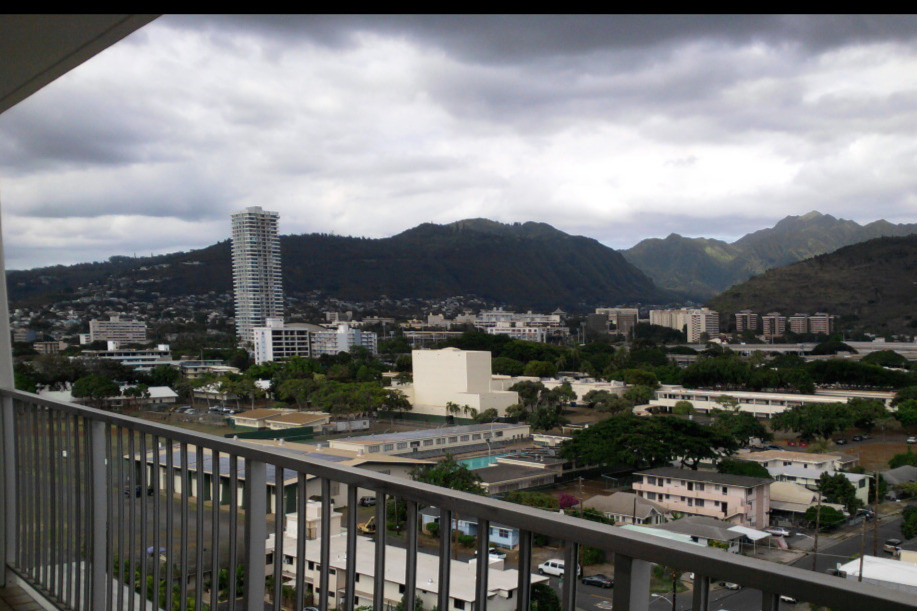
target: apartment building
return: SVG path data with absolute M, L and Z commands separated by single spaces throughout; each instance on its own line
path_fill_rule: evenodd
M 113 341 L 126 344 L 133 343 L 147 343 L 147 327 L 145 322 L 126 319 L 122 320 L 120 316 L 113 315 L 107 321 L 94 319 L 89 322 L 89 341 Z
M 514 611 L 517 607 L 519 577 L 517 569 L 503 569 L 503 561 L 494 559 L 489 565 L 487 573 L 486 610 L 491 611 Z M 460 610 L 485 609 L 485 604 L 476 605 L 476 559 L 467 561 L 451 560 L 449 568 L 449 611 Z M 355 593 L 355 607 L 374 605 L 375 582 L 374 559 L 376 555 L 375 542 L 365 537 L 356 537 Z M 405 548 L 387 545 L 385 549 L 385 582 L 382 589 L 384 599 L 376 608 L 393 609 L 402 602 L 407 582 Z M 329 590 L 329 605 L 343 607 L 347 561 L 347 545 L 346 532 L 329 537 Z M 437 555 L 417 552 L 415 596 L 425 608 L 432 608 L 438 604 L 439 560 Z M 285 579 L 295 579 L 298 564 L 296 531 L 284 531 L 282 556 L 276 553 L 276 541 L 268 538 L 266 574 L 272 574 L 278 558 L 282 563 L 282 573 Z M 318 540 L 305 546 L 305 581 L 312 586 L 315 594 L 319 593 L 321 572 L 321 544 Z M 532 584 L 548 581 L 549 577 L 534 574 L 530 576 Z
M 293 357 L 300 357 L 307 358 L 312 356 L 312 334 L 318 332 L 326 332 L 327 328 L 305 323 L 285 323 L 281 317 L 269 317 L 266 321 L 266 326 L 253 327 L 253 346 L 255 363 L 260 364 L 271 361 L 279 362 L 288 360 Z
M 633 486 L 637 496 L 658 503 L 669 511 L 715 518 L 736 524 L 761 529 L 769 525 L 769 489 L 770 479 L 683 469 L 672 467 L 663 467 L 635 473 L 637 480 Z
M 739 334 L 747 330 L 757 332 L 760 326 L 760 318 L 758 314 L 749 310 L 744 310 L 735 314 L 736 320 L 736 329 Z
M 631 333 L 638 322 L 639 318 L 639 310 L 635 308 L 596 308 L 595 314 L 605 314 L 608 318 L 608 323 L 615 325 L 617 332 L 626 336 Z
M 787 318 L 787 324 L 789 331 L 796 334 L 804 334 L 808 332 L 808 315 L 801 313 L 797 313 Z
M 770 312 L 762 317 L 761 321 L 762 325 L 762 333 L 765 338 L 780 337 L 785 336 L 787 317 L 777 312 Z
M 656 325 L 667 327 L 686 332 L 687 342 L 694 343 L 701 341 L 701 336 L 706 333 L 707 337 L 714 338 L 718 336 L 720 332 L 719 313 L 707 308 L 684 308 L 673 310 L 650 310 L 650 323 Z
M 341 352 L 350 352 L 353 347 L 362 346 L 373 354 L 377 353 L 377 337 L 375 333 L 352 328 L 348 323 L 341 323 L 335 330 L 307 323 L 284 323 L 283 318 L 271 317 L 266 320 L 266 325 L 253 328 L 252 333 L 255 364 L 273 361 L 279 362 L 288 360 L 293 357 L 316 358 L 324 354 L 335 355 Z
M 844 455 L 796 452 L 781 450 L 769 450 L 762 452 L 754 452 L 742 455 L 737 458 L 764 466 L 776 481 L 796 483 L 811 489 L 815 487 L 823 473 L 830 475 L 839 473 L 849 480 L 855 489 L 857 498 L 861 500 L 865 506 L 868 502 L 869 475 L 840 471 L 857 464 L 858 459 Z
M 493 335 L 506 335 L 514 339 L 544 343 L 548 335 L 548 330 L 544 327 L 537 327 L 524 325 L 517 323 L 500 322 L 494 326 L 486 328 L 486 333 Z
M 281 273 L 281 257 L 278 230 L 279 213 L 264 210 L 259 206 L 253 206 L 232 215 L 232 250 L 233 284 L 237 336 L 241 346 L 253 341 L 252 331 L 256 327 L 263 326 L 268 317 L 279 317 L 283 315 L 283 297 Z
M 311 346 L 312 356 L 316 358 L 324 354 L 335 355 L 341 352 L 349 352 L 356 346 L 364 347 L 373 354 L 378 354 L 378 341 L 375 333 L 353 328 L 347 323 L 342 323 L 335 329 L 326 329 L 312 334 L 312 342 Z

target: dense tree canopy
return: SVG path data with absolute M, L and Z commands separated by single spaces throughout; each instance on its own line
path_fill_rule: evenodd
M 638 468 L 662 466 L 676 459 L 681 461 L 682 465 L 696 469 L 701 460 L 718 458 L 733 453 L 738 447 L 735 440 L 710 427 L 673 416 L 663 416 L 648 418 L 629 415 L 616 415 L 575 433 L 561 448 L 562 456 L 577 460 L 581 464 L 626 464 Z
M 773 479 L 767 469 L 761 464 L 745 460 L 727 459 L 723 459 L 718 462 L 716 470 L 720 473 Z
M 880 401 L 868 399 L 854 399 L 847 403 L 809 403 L 788 409 L 772 418 L 771 427 L 775 430 L 792 431 L 798 433 L 803 440 L 811 440 L 817 438 L 827 438 L 852 426 L 868 431 L 873 428 L 877 419 L 887 416 L 887 410 Z

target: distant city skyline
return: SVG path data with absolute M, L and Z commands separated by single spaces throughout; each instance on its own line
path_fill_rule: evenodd
M 917 222 L 917 18 L 910 16 L 163 16 L 0 116 L 0 189 L 7 268 L 18 269 L 200 248 L 224 239 L 227 214 L 256 204 L 281 212 L 285 232 L 387 237 L 423 223 L 482 217 L 504 222 L 540 221 L 619 249 L 671 233 L 729 240 L 812 210 L 865 223 L 882 218 L 894 223 Z

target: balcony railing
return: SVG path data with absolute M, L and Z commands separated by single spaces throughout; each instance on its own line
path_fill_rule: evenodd
M 346 556 L 343 593 L 329 589 L 329 568 L 320 570 L 316 605 L 324 611 L 333 607 L 352 609 L 356 607 L 357 492 L 375 491 L 376 544 L 374 550 L 373 609 L 384 609 L 386 546 L 386 499 L 402 500 L 407 508 L 403 575 L 408 586 L 404 592 L 405 609 L 413 609 L 418 590 L 436 591 L 439 610 L 452 609 L 449 584 L 453 516 L 474 517 L 478 524 L 477 558 L 486 558 L 490 523 L 521 529 L 516 610 L 530 609 L 533 535 L 543 535 L 564 542 L 565 573 L 561 595 L 563 609 L 575 609 L 578 546 L 587 545 L 614 553 L 614 609 L 647 609 L 652 562 L 694 572 L 693 609 L 706 610 L 711 580 L 725 580 L 761 591 L 761 608 L 775 611 L 781 594 L 835 609 L 913 609 L 912 595 L 755 559 L 647 536 L 588 521 L 319 460 L 310 460 L 259 447 L 86 407 L 46 400 L 24 392 L 0 390 L 2 405 L 4 566 L 57 607 L 77 609 L 262 609 L 268 599 L 280 610 L 284 579 L 295 587 L 294 609 L 302 609 L 306 592 L 306 562 L 298 562 L 292 579 L 282 573 L 283 562 L 274 561 L 272 575 L 266 575 L 266 543 L 269 525 L 275 536 L 274 560 L 286 554 L 306 558 L 306 520 L 299 519 L 295 550 L 284 550 L 282 516 L 292 502 L 301 517 L 305 515 L 307 479 L 321 481 L 321 538 L 307 543 L 320 546 L 318 566 L 329 567 L 332 484 L 344 487 L 347 493 Z M 439 507 L 438 583 L 417 582 L 418 507 Z M 475 609 L 487 608 L 489 569 L 482 561 L 476 567 Z M 280 492 L 292 480 L 296 495 L 267 494 L 270 482 Z M 245 575 L 235 579 L 239 564 Z

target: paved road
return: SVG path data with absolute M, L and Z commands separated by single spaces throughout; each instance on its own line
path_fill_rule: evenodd
M 854 533 L 844 533 L 845 538 L 841 539 L 836 535 L 821 541 L 815 569 L 821 573 L 860 554 L 861 540 L 859 530 Z M 715 586 L 710 593 L 710 611 L 759 611 L 761 607 L 761 591 L 751 589 L 731 590 Z M 612 591 L 580 585 L 577 590 L 577 608 L 589 611 L 611 608 Z M 879 522 L 877 535 L 879 556 L 887 555 L 880 549 L 887 538 L 901 538 L 901 517 Z M 673 608 L 670 594 L 651 597 L 649 607 L 651 611 L 667 611 Z M 677 595 L 676 611 L 690 611 L 692 604 L 692 593 L 688 591 Z M 812 553 L 806 553 L 790 565 L 812 570 Z M 871 521 L 867 526 L 867 535 L 865 545 L 866 554 L 873 554 L 874 529 Z M 795 547 L 805 545 L 805 535 L 796 535 L 790 541 Z M 917 551 L 917 537 L 906 542 L 902 548 Z M 780 602 L 780 611 L 796 610 L 796 605 Z M 551 577 L 551 585 L 559 592 L 559 581 Z M 825 575 L 826 579 L 838 579 Z

